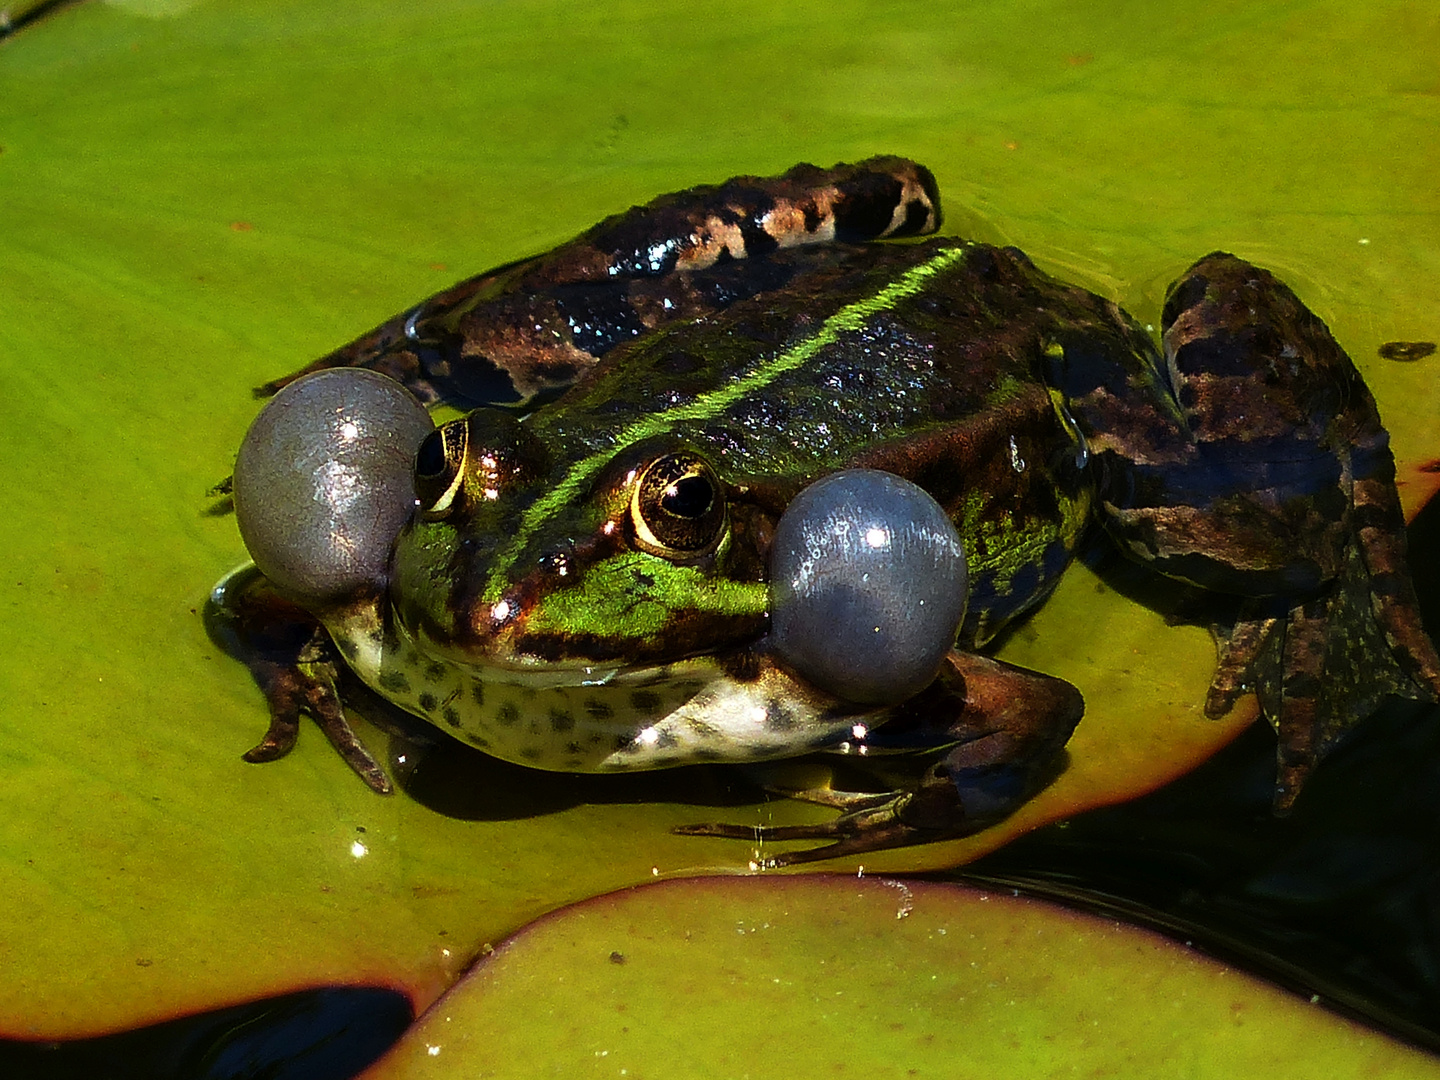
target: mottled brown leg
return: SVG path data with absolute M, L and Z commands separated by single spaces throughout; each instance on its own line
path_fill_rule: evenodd
M 1408 567 L 1407 542 L 1403 513 L 1394 483 L 1394 470 L 1392 462 L 1387 468 L 1378 469 L 1371 475 L 1355 477 L 1353 488 L 1355 532 L 1369 577 L 1372 609 L 1391 649 L 1415 682 L 1428 688 L 1432 696 L 1440 700 L 1440 657 L 1420 621 L 1419 604 Z M 1368 456 L 1375 457 L 1375 451 L 1367 446 Z
M 1375 403 L 1354 365 L 1323 323 L 1272 274 L 1218 251 L 1198 262 L 1169 289 L 1163 314 L 1164 359 L 1140 351 L 1127 369 L 1082 379 L 1068 368 L 1057 369 L 1074 383 L 1070 406 L 1092 448 L 1108 529 L 1127 553 L 1161 572 L 1221 593 L 1249 598 L 1221 649 L 1218 667 L 1205 707 L 1209 716 L 1223 714 L 1246 690 L 1256 690 L 1263 712 L 1280 737 L 1276 808 L 1288 808 L 1316 762 L 1388 695 L 1440 698 L 1440 660 L 1422 627 L 1405 557 L 1405 527 L 1394 482 L 1394 463 Z

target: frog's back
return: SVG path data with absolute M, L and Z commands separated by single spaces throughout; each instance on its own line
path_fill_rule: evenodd
M 1057 339 L 1082 338 L 1100 350 L 1149 347 L 1138 330 L 1103 299 L 1048 278 L 1017 251 L 950 239 L 914 245 L 796 249 L 770 257 L 792 263 L 786 287 L 740 302 L 717 316 L 656 332 L 614 352 L 556 405 L 535 415 L 532 427 L 569 462 L 604 459 L 625 446 L 657 437 L 675 438 L 703 453 L 729 482 L 766 494 L 777 507 L 818 476 L 849 465 L 881 468 L 910 478 L 928 490 L 952 515 L 966 543 L 973 576 L 972 602 L 962 638 L 977 644 L 1047 594 L 1071 556 L 1090 513 L 1090 487 L 1082 449 L 1044 384 L 1047 351 Z

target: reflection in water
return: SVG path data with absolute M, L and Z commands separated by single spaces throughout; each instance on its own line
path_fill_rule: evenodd
M 314 990 L 219 1010 L 109 1036 L 58 1043 L 0 1042 L 0 1074 L 10 1080 L 213 1080 L 241 1077 L 264 1077 L 270 1080 L 345 1080 L 374 1062 L 407 1028 L 413 1016 L 407 997 L 390 990 L 358 987 Z

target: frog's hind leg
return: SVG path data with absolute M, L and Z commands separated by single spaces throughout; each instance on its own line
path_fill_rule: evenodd
M 939 758 L 906 790 L 877 793 L 844 792 L 827 789 L 797 790 L 774 788 L 778 794 L 840 810 L 839 816 L 813 825 L 767 826 L 708 823 L 675 828 L 682 835 L 726 837 L 764 843 L 797 840 L 826 840 L 823 846 L 779 853 L 757 861 L 767 869 L 955 838 L 975 833 L 1003 819 L 1055 778 L 1065 759 L 1064 748 L 1085 707 L 1079 691 L 1065 681 L 988 658 L 952 650 L 933 685 L 894 709 L 899 723 L 916 723 L 946 739 Z
M 1234 623 L 1221 634 L 1220 660 L 1206 711 L 1219 716 L 1243 693 L 1253 689 L 1279 738 L 1276 808 L 1288 808 L 1315 762 L 1389 694 L 1433 699 L 1440 695 L 1440 659 L 1421 626 L 1405 555 L 1405 526 L 1394 482 L 1394 462 L 1373 399 L 1350 360 L 1321 321 L 1272 275 L 1228 254 L 1215 253 L 1197 263 L 1169 289 L 1163 317 L 1164 358 L 1138 351 L 1122 374 L 1089 372 L 1067 402 L 1094 454 L 1107 529 L 1129 555 L 1170 576 L 1246 598 Z M 1109 398 L 1122 379 L 1129 392 L 1121 405 Z

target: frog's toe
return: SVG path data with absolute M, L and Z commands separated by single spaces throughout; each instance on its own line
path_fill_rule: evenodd
M 277 760 L 285 756 L 293 749 L 298 737 L 299 721 L 298 711 L 289 711 L 284 714 L 272 714 L 267 732 L 261 742 L 241 756 L 244 760 L 251 763 L 265 763 Z
M 1278 814 L 1289 810 L 1314 767 L 1357 725 L 1376 710 L 1387 696 L 1434 700 L 1437 696 L 1434 649 L 1422 632 L 1407 636 L 1397 636 L 1395 610 L 1388 579 L 1373 574 L 1361 545 L 1352 545 L 1334 587 L 1326 594 L 1299 602 L 1251 601 L 1227 633 L 1218 633 L 1220 658 L 1205 708 L 1211 717 L 1223 715 L 1244 692 L 1255 691 L 1263 715 L 1277 733 L 1277 773 L 1274 806 Z M 1405 611 L 1414 610 L 1408 600 L 1402 606 Z
M 817 790 L 804 792 L 788 792 L 790 796 L 831 806 L 849 806 L 848 810 L 832 820 L 806 825 L 782 826 L 748 826 L 726 823 L 704 823 L 674 828 L 675 834 L 749 840 L 758 844 L 807 840 L 827 840 L 832 842 L 813 848 L 784 852 L 755 859 L 757 868 L 772 869 L 941 840 L 957 834 L 953 830 L 927 829 L 906 823 L 903 812 L 913 796 L 909 793 L 868 794 Z
M 388 795 L 393 789 L 387 774 L 356 735 L 344 714 L 343 705 L 335 684 L 334 663 L 323 661 L 305 661 L 292 665 L 257 662 L 252 663 L 270 709 L 270 724 L 262 741 L 242 756 L 247 762 L 264 764 L 286 756 L 296 744 L 302 711 L 311 715 L 332 745 L 355 773 L 373 790 Z
M 390 779 L 384 770 L 354 732 L 345 717 L 338 696 L 333 701 L 333 708 L 311 710 L 312 714 L 332 745 L 353 771 L 377 794 L 390 794 L 393 789 Z
M 1241 618 L 1229 629 L 1219 626 L 1212 627 L 1218 650 L 1217 666 L 1205 703 L 1205 715 L 1211 719 L 1219 719 L 1229 713 L 1238 699 L 1253 690 L 1251 682 L 1255 660 L 1260 650 L 1274 629 L 1275 618 Z
M 676 834 L 750 840 L 758 844 L 812 839 L 832 841 L 819 847 L 785 852 L 757 859 L 757 866 L 769 869 L 957 838 L 975 833 L 1003 819 L 1044 784 L 1041 772 L 1029 765 L 999 764 L 976 767 L 955 767 L 955 751 L 931 767 L 915 790 L 879 793 L 849 792 L 823 788 L 799 790 L 771 789 L 788 797 L 841 810 L 838 816 L 828 821 L 804 825 L 778 826 L 705 823 L 674 828 Z

